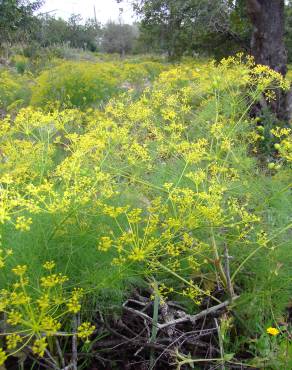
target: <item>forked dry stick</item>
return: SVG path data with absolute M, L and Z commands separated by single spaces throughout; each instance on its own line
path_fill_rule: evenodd
M 159 330 L 164 329 L 170 326 L 176 325 L 181 323 L 189 321 L 194 322 L 201 318 L 213 313 L 231 304 L 231 300 L 227 300 L 225 301 L 212 307 L 206 309 L 194 315 L 190 315 L 186 314 L 186 315 L 182 317 L 162 324 L 158 323 L 157 322 L 157 327 Z M 128 301 L 126 301 L 123 305 L 124 310 L 125 310 L 143 318 L 152 323 L 152 318 L 146 314 L 127 306 Z M 240 297 L 235 295 L 234 294 L 232 301 L 232 302 Z

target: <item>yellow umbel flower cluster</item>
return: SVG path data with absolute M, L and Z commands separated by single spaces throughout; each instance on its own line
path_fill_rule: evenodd
M 48 345 L 48 344 L 45 337 L 38 339 L 35 340 L 33 345 L 32 348 L 33 353 L 41 357 L 43 357 L 46 349 Z
M 40 245 L 34 256 L 24 264 L 26 250 L 21 247 L 11 274 L 7 272 L 7 281 L 0 292 L 0 310 L 5 313 L 13 331 L 7 338 L 7 347 L 17 348 L 21 329 L 27 335 L 35 354 L 43 357 L 50 344 L 49 338 L 58 335 L 67 320 L 81 311 L 83 298 L 88 289 L 97 292 L 105 288 L 111 277 L 107 270 L 117 271 L 118 278 L 124 279 L 128 272 L 144 277 L 160 276 L 163 281 L 158 284 L 157 292 L 162 298 L 175 293 L 192 304 L 199 305 L 204 295 L 209 296 L 215 281 L 228 292 L 228 283 L 222 257 L 226 246 L 236 256 L 238 251 L 242 252 L 240 261 L 230 259 L 234 269 L 233 279 L 255 252 L 262 249 L 272 251 L 274 240 L 264 219 L 266 215 L 262 204 L 255 206 L 254 198 L 247 179 L 255 169 L 255 159 L 249 154 L 257 149 L 255 144 L 262 140 L 264 128 L 248 116 L 248 108 L 264 97 L 268 100 L 274 99 L 276 89 L 287 89 L 287 83 L 280 75 L 265 66 L 256 66 L 252 60 L 241 55 L 218 63 L 208 63 L 197 66 L 190 62 L 177 66 L 144 65 L 134 66 L 123 62 L 124 71 L 114 74 L 109 74 L 117 67 L 117 63 L 65 62 L 43 72 L 33 88 L 32 105 L 0 119 L 0 227 L 7 239 Z M 291 159 L 290 129 L 276 128 L 271 133 L 277 140 L 278 162 L 285 164 Z M 87 340 L 95 328 L 86 321 L 69 334 Z M 10 253 L 8 247 L 0 247 L 0 269 L 11 269 L 6 260 Z M 64 272 L 57 272 L 54 260 L 63 262 Z M 99 267 L 107 271 L 102 278 L 97 277 Z M 0 362 L 5 361 L 7 354 L 0 350 Z M 156 76 L 155 80 L 149 77 L 150 69 Z M 76 284 L 69 287 L 69 276 Z M 140 85 L 134 94 L 131 88 Z
M 48 338 L 59 335 L 59 331 L 66 322 L 67 317 L 69 312 L 75 314 L 80 311 L 81 305 L 81 300 L 84 294 L 82 289 L 74 289 L 69 297 L 62 285 L 69 279 L 64 275 L 51 272 L 56 265 L 54 261 L 48 261 L 43 264 L 44 270 L 49 270 L 51 275 L 40 277 L 38 287 L 38 296 L 34 293 L 30 294 L 27 289 L 30 284 L 30 280 L 27 275 L 29 271 L 27 265 L 18 265 L 11 270 L 17 276 L 18 281 L 12 285 L 11 290 L 0 290 L 0 310 L 6 314 L 6 323 L 10 325 L 9 333 L 2 333 L 6 340 L 7 349 L 13 354 L 29 343 L 33 340 L 32 349 L 33 353 L 40 357 L 44 356 L 48 346 Z M 78 337 L 87 341 L 89 336 L 93 333 L 94 328 L 88 321 L 81 324 L 78 330 Z M 0 364 L 3 364 L 10 354 L 10 352 L 6 353 L 0 348 Z M 73 332 L 66 335 L 72 336 L 77 334 Z
M 88 339 L 93 333 L 95 329 L 95 326 L 91 325 L 92 324 L 88 322 L 84 322 L 78 327 L 77 336 L 83 340 L 88 343 L 89 341 L 89 339 Z

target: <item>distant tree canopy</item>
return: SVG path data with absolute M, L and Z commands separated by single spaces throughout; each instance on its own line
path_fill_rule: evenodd
M 237 51 L 250 51 L 250 43 L 253 27 L 250 20 L 247 9 L 248 0 L 132 0 L 133 8 L 140 18 L 140 44 L 143 44 L 146 51 L 163 52 L 168 54 L 168 56 L 176 58 L 185 55 L 192 55 L 195 53 L 211 55 L 219 58 Z M 287 0 L 285 3 L 285 42 L 288 53 L 288 61 L 292 62 L 292 0 Z M 274 3 L 279 0 L 260 0 Z M 118 3 L 123 3 L 123 0 L 117 0 Z
M 109 22 L 103 26 L 91 18 L 83 22 L 79 15 L 72 15 L 68 20 L 60 19 L 48 14 L 39 15 L 35 14 L 45 0 L 0 0 L 0 44 L 18 42 L 34 42 L 39 45 L 45 47 L 53 45 L 67 44 L 72 47 L 88 49 L 93 51 L 100 50 L 105 52 L 122 54 L 136 52 L 166 53 L 170 58 L 178 58 L 184 55 L 209 55 L 218 58 L 240 51 L 250 51 L 250 43 L 253 28 L 247 9 L 248 0 L 131 0 L 134 9 L 140 20 L 138 24 L 130 25 L 119 23 Z M 288 61 L 292 61 L 292 0 L 286 0 L 285 5 L 285 41 L 288 52 Z M 120 3 L 125 0 L 115 0 Z
M 21 43 L 34 43 L 42 47 L 46 47 L 54 45 L 61 45 L 66 44 L 74 48 L 81 48 L 93 51 L 100 50 L 110 53 L 118 53 L 122 54 L 132 52 L 135 41 L 138 35 L 138 30 L 137 26 L 111 22 L 102 27 L 100 23 L 93 19 L 87 19 L 84 23 L 80 15 L 72 14 L 67 21 L 48 14 L 41 14 L 37 15 L 36 12 L 46 0 L 0 0 L 0 46 L 4 44 Z
M 245 0 L 132 0 L 134 9 L 141 19 L 141 36 L 146 46 L 151 46 L 153 50 L 166 52 L 171 57 L 179 57 L 184 54 L 192 54 L 195 52 L 215 53 L 221 56 L 239 49 L 244 49 L 248 48 L 251 31 L 251 27 L 245 9 Z
M 81 15 L 74 15 L 73 13 L 67 21 L 63 19 L 45 15 L 38 18 L 37 21 L 38 26 L 36 28 L 34 38 L 43 47 L 54 45 L 68 43 L 71 47 L 88 49 L 94 51 L 98 49 L 98 39 L 101 33 L 101 25 L 93 20 L 88 18 L 83 25 Z
M 133 51 L 135 41 L 138 36 L 138 31 L 137 27 L 131 25 L 119 23 L 115 23 L 110 21 L 104 27 L 102 31 L 101 47 L 104 52 L 111 53 L 119 53 L 120 55 L 124 55 L 129 52 Z
M 39 43 L 43 47 L 67 43 L 70 47 L 87 49 L 94 51 L 100 50 L 109 53 L 118 53 L 122 55 L 132 52 L 138 35 L 138 26 L 112 22 L 112 20 L 103 26 L 92 19 L 87 19 L 84 24 L 80 15 L 73 15 L 67 21 L 63 19 L 47 15 L 37 18 L 37 25 L 33 39 Z
M 43 0 L 36 0 L 32 1 L 24 0 L 0 0 L 0 44 L 7 41 L 12 42 L 16 40 L 24 40 L 30 38 L 30 33 L 32 29 L 35 19 L 34 12 L 43 4 Z

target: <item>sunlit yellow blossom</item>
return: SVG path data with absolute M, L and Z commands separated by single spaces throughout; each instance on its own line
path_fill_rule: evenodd
M 18 230 L 23 231 L 28 231 L 30 230 L 30 226 L 32 223 L 32 219 L 30 218 L 26 218 L 23 216 L 19 216 L 21 217 L 17 217 L 16 222 L 16 226 L 14 227 Z
M 128 258 L 133 261 L 143 261 L 145 259 L 146 255 L 145 250 L 141 248 L 137 247 L 134 247 L 130 254 Z
M 0 350 L 0 366 L 3 365 L 7 358 L 7 356 L 3 349 L 1 347 Z
M 27 270 L 27 265 L 19 265 L 14 268 L 12 270 L 13 273 L 18 276 L 23 276 Z
M 277 336 L 280 332 L 277 328 L 271 327 L 270 327 L 266 329 L 266 332 L 271 335 L 273 336 Z
M 101 239 L 98 245 L 98 250 L 105 252 L 107 252 L 110 248 L 112 244 L 112 242 L 111 238 L 110 238 L 106 236 L 102 237 L 101 238 Z
M 40 325 L 41 325 L 42 330 L 49 336 L 58 331 L 61 327 L 61 323 L 59 322 L 55 319 L 50 316 L 45 316 L 42 320 Z
M 39 306 L 41 309 L 45 309 L 49 307 L 50 301 L 49 295 L 47 294 L 42 295 L 38 300 L 37 298 L 37 302 Z
M 18 325 L 21 321 L 22 319 L 22 315 L 21 313 L 14 310 L 12 310 L 8 313 L 7 318 L 7 323 L 8 323 L 14 326 Z
M 140 216 L 142 212 L 142 209 L 140 209 L 136 208 L 138 209 L 134 209 L 127 213 L 127 215 L 129 223 L 137 223 L 141 220 L 141 216 Z
M 68 280 L 68 277 L 64 275 L 60 274 L 52 274 L 50 275 L 45 277 L 41 277 L 40 282 L 41 280 L 41 285 L 44 287 L 49 288 L 53 287 L 59 284 L 62 284 Z
M 80 301 L 83 295 L 83 289 L 74 289 L 74 291 L 72 293 L 71 297 L 68 302 L 67 305 L 68 310 L 73 313 L 77 313 L 79 312 L 81 308 L 81 304 Z
M 31 299 L 26 293 L 22 292 L 12 292 L 10 295 L 10 303 L 13 305 L 24 305 L 28 304 L 31 300 Z
M 43 266 L 46 270 L 50 270 L 54 268 L 55 266 L 55 262 L 53 261 L 48 261 L 44 263 Z
M 78 337 L 84 340 L 86 340 L 86 342 L 89 342 L 88 337 L 94 332 L 95 328 L 95 326 L 91 325 L 92 324 L 88 322 L 84 322 L 78 327 L 77 334 Z
M 41 357 L 43 357 L 48 344 L 47 345 L 46 339 L 44 336 L 43 338 L 37 339 L 35 340 L 33 345 L 32 348 L 33 353 Z
M 17 334 L 11 334 L 6 336 L 7 349 L 12 350 L 16 348 L 18 343 L 22 342 L 22 341 L 21 337 Z
M 187 297 L 191 299 L 191 300 L 195 302 L 195 304 L 200 304 L 200 298 L 201 294 L 199 289 L 195 286 L 190 286 L 188 287 L 182 291 L 182 295 Z

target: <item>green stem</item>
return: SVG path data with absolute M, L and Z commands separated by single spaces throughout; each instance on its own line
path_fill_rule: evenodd
M 211 237 L 212 245 L 214 256 L 215 261 L 214 262 L 215 267 L 218 274 L 223 284 L 225 289 L 227 289 L 228 285 L 226 275 L 222 265 L 221 260 L 216 242 L 215 238 L 214 233 L 213 227 L 211 227 Z
M 261 245 L 257 248 L 247 256 L 235 271 L 231 277 L 231 280 L 232 282 L 237 274 L 248 261 L 254 255 L 261 249 L 265 247 L 266 246 Z M 289 224 L 281 230 L 275 235 L 268 240 L 268 242 L 272 240 L 282 233 L 291 228 L 292 226 L 292 224 Z
M 156 341 L 158 329 L 158 314 L 160 302 L 160 298 L 158 289 L 158 285 L 155 279 L 154 279 L 153 283 L 154 297 L 153 317 L 153 322 L 151 334 L 150 343 L 154 343 Z M 150 352 L 150 364 L 149 369 L 151 370 L 154 368 L 155 362 L 154 353 L 154 349 L 152 348 Z
M 182 277 L 183 276 L 178 275 L 178 274 L 162 264 L 163 263 L 159 263 L 159 266 L 163 269 L 177 278 L 186 284 L 194 288 L 195 288 L 203 294 L 206 295 L 211 298 L 215 301 L 219 303 L 219 304 L 222 303 L 220 300 L 213 296 L 209 293 L 201 289 L 197 286 L 195 286 L 190 282 Z

